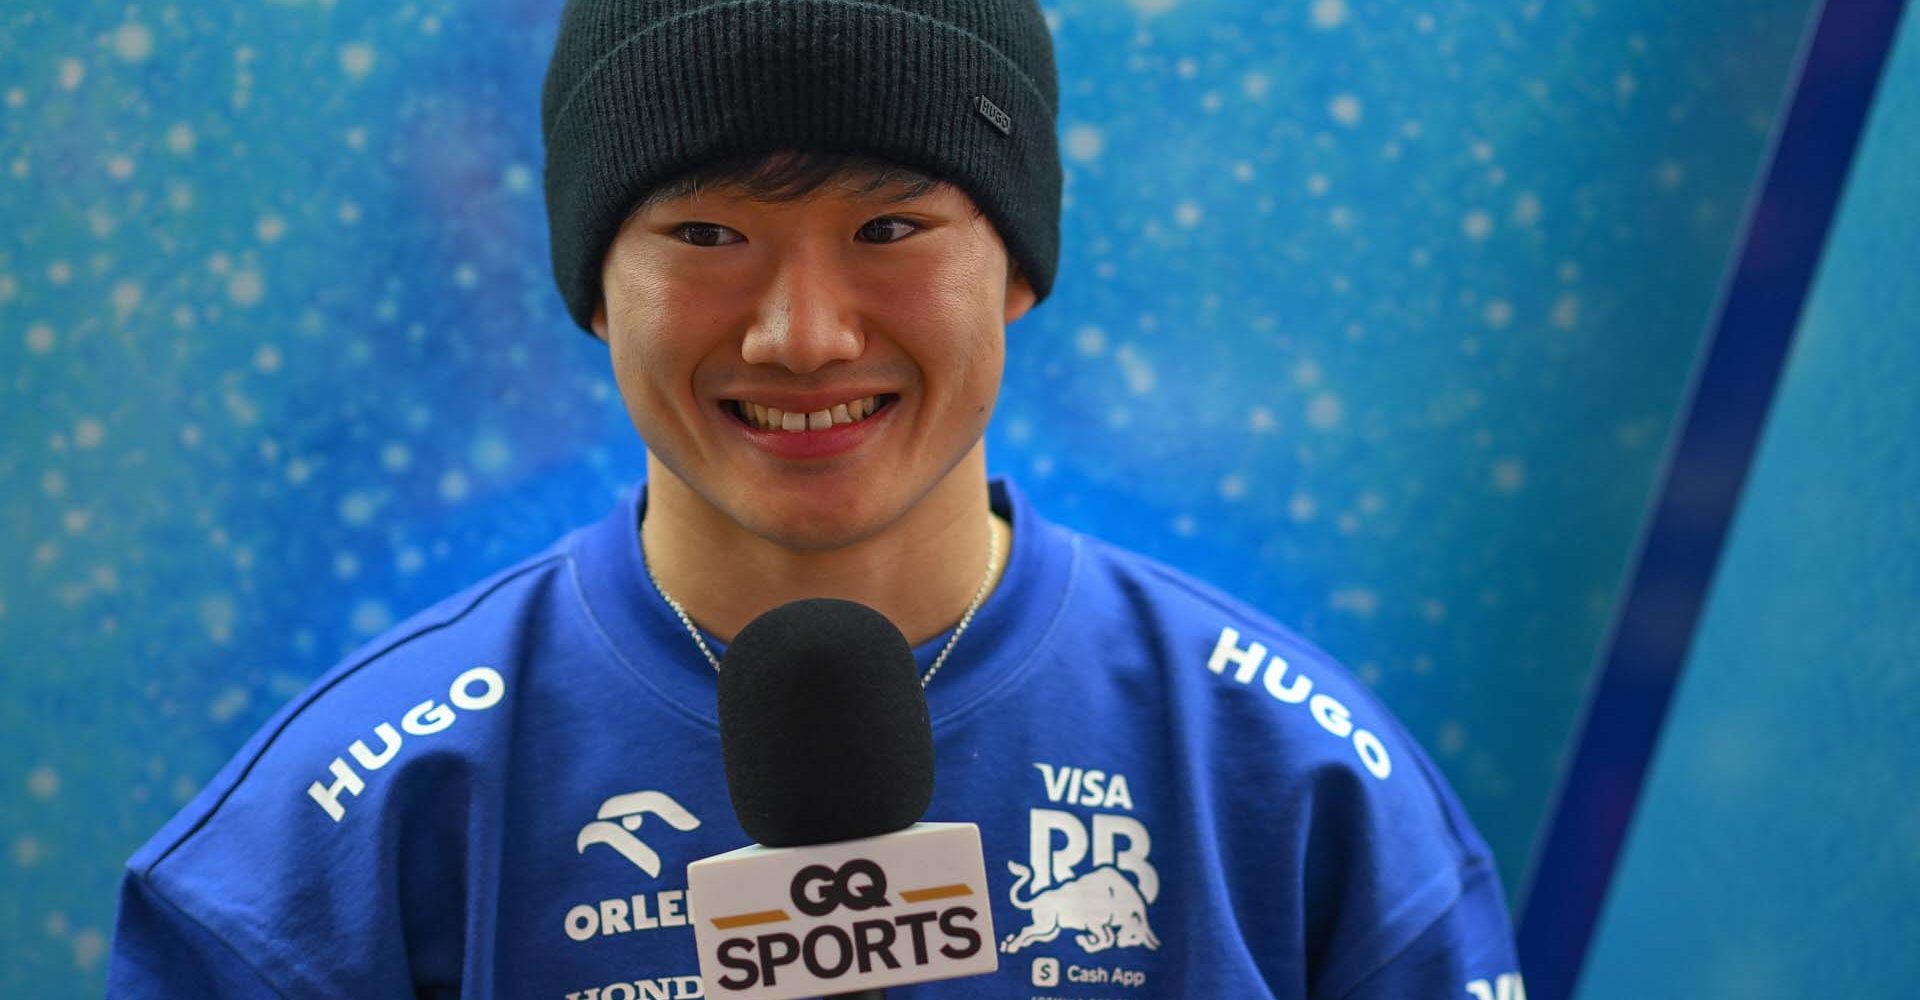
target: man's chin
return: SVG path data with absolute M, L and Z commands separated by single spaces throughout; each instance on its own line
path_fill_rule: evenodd
M 746 531 L 770 543 L 798 552 L 825 552 L 855 544 L 878 533 L 898 517 L 888 517 L 870 495 L 848 501 L 838 501 L 826 498 L 809 498 L 784 502 L 751 502 L 734 511 L 734 520 Z

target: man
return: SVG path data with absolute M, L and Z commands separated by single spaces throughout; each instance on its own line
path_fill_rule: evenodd
M 725 642 L 757 614 L 799 597 L 848 597 L 886 613 L 914 643 L 936 736 L 937 784 L 929 819 L 978 822 L 989 864 L 998 974 L 895 990 L 895 996 L 1407 998 L 1515 995 L 1518 981 L 1501 889 L 1487 848 L 1432 765 L 1391 717 L 1332 660 L 1274 621 L 1179 573 L 1043 521 L 1011 483 L 987 481 L 982 439 L 999 388 L 1006 330 L 1050 291 L 1057 254 L 1060 187 L 1052 42 L 1033 1 L 577 0 L 568 4 L 546 89 L 547 189 L 556 276 L 575 321 L 608 345 L 621 393 L 648 450 L 648 477 L 603 520 L 397 626 L 330 672 L 266 726 L 207 789 L 129 862 L 110 976 L 110 996 L 552 997 L 585 1000 L 703 996 L 684 889 L 686 863 L 745 843 L 728 805 L 715 722 L 715 674 Z

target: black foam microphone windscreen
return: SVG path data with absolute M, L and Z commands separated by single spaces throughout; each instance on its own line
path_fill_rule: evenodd
M 919 820 L 932 800 L 933 748 L 928 712 L 911 647 L 898 629 L 878 611 L 856 602 L 819 598 L 791 602 L 755 618 L 736 635 L 722 660 L 718 681 L 718 712 L 728 790 L 741 826 L 757 843 L 773 847 L 797 847 L 880 835 L 908 827 Z

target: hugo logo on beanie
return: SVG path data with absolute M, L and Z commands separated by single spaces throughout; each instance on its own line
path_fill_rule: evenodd
M 966 192 L 993 223 L 1040 301 L 1050 293 L 1057 267 L 1063 179 L 1055 129 L 1059 94 L 1052 39 L 1037 0 L 567 0 L 541 98 L 546 197 L 554 276 L 571 317 L 586 331 L 598 300 L 600 264 L 631 207 L 650 189 L 712 162 L 758 152 L 817 150 L 869 154 L 945 179 Z

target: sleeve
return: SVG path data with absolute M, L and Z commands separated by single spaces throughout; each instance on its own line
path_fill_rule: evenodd
M 1461 874 L 1461 892 L 1455 901 L 1404 947 L 1339 996 L 1339 1000 L 1526 1000 L 1511 925 L 1499 877 L 1490 857 L 1481 856 L 1471 860 Z
M 476 816 L 471 763 L 482 727 L 476 720 L 449 735 L 457 711 L 439 700 L 418 703 L 392 723 L 364 724 L 384 698 L 405 706 L 416 693 L 390 690 L 408 681 L 374 676 L 366 685 L 375 709 L 333 691 L 331 703 L 272 723 L 127 862 L 109 965 L 109 997 L 291 997 L 412 998 L 426 987 L 460 982 L 466 951 L 468 902 L 488 906 L 468 875 L 488 868 L 472 863 L 471 831 L 499 829 Z M 407 754 L 415 737 L 432 744 Z
M 109 963 L 105 996 L 111 1000 L 144 1000 L 148 998 L 193 998 L 197 1000 L 218 1000 L 285 996 L 232 947 L 179 907 L 162 897 L 137 871 L 129 870 L 123 878 L 118 914 Z

